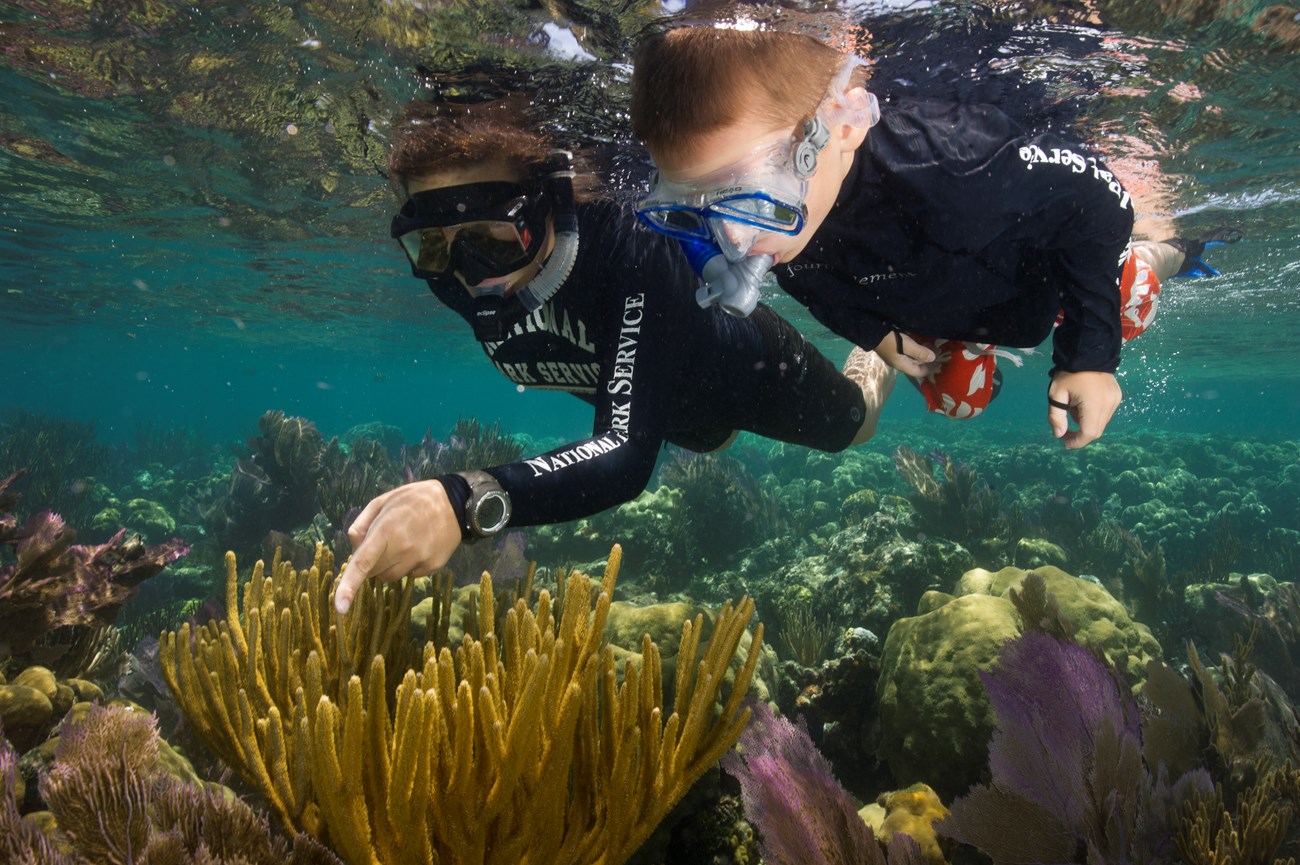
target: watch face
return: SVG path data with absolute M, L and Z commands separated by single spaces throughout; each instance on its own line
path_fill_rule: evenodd
M 501 530 L 509 519 L 510 513 L 509 499 L 501 492 L 495 490 L 484 494 L 475 507 L 474 516 L 475 527 L 478 532 L 485 535 L 493 534 Z

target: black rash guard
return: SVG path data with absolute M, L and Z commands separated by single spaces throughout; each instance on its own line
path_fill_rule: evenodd
M 633 498 L 646 488 L 664 440 L 694 450 L 717 449 L 736 430 L 747 430 L 796 444 L 832 451 L 846 448 L 864 420 L 862 393 L 789 324 L 763 305 L 743 320 L 715 308 L 701 310 L 694 300 L 696 278 L 674 241 L 644 229 L 628 208 L 606 200 L 578 204 L 579 250 L 573 271 L 550 301 L 515 325 L 503 341 L 481 343 L 492 363 L 509 379 L 527 387 L 567 391 L 595 406 L 593 435 L 540 455 L 487 470 L 512 498 L 512 526 L 564 521 L 590 515 Z M 437 298 L 470 322 L 473 302 L 458 281 L 450 277 L 428 282 Z M 468 484 L 457 475 L 440 476 L 463 527 Z
M 775 268 L 779 284 L 834 332 L 872 350 L 894 328 L 919 335 L 1021 347 L 1037 346 L 1048 336 L 1059 310 L 1065 317 L 1054 336 L 1053 371 L 1115 371 L 1121 345 L 1118 282 L 1134 219 L 1129 195 L 1099 161 L 1082 154 L 1081 147 L 1053 134 L 1028 134 L 996 107 L 903 99 L 882 107 L 881 121 L 870 130 L 827 218 L 798 258 Z

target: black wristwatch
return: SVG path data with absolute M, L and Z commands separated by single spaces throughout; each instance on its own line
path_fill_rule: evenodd
M 510 496 L 491 475 L 484 471 L 476 470 L 455 473 L 467 482 L 470 492 L 465 506 L 464 535 L 468 538 L 484 538 L 494 536 L 508 524 L 512 511 Z

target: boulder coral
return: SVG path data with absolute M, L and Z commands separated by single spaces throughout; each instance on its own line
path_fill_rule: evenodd
M 1121 605 L 1100 586 L 1050 567 L 1029 571 L 1009 567 L 995 573 L 976 568 L 962 575 L 952 596 L 932 591 L 922 598 L 917 616 L 897 620 L 886 638 L 877 690 L 880 718 L 877 758 L 888 764 L 897 782 L 907 784 L 926 780 L 945 798 L 957 795 L 986 775 L 985 746 L 993 728 L 993 717 L 979 673 L 990 669 L 1000 656 L 1005 641 L 1020 635 L 1025 628 L 1009 595 L 1031 573 L 1040 575 L 1057 601 L 1062 618 L 1072 626 L 1078 642 L 1094 648 L 1127 673 L 1134 688 L 1140 686 L 1148 661 L 1161 658 L 1161 649 L 1146 627 L 1131 620 Z
M 1077 641 L 1103 653 L 1109 662 L 1128 675 L 1135 691 L 1140 687 L 1148 661 L 1162 659 L 1162 649 L 1147 626 L 1131 619 L 1124 606 L 1103 587 L 1091 581 L 1073 576 L 1055 567 L 1048 566 L 1030 570 L 1009 567 L 993 572 L 977 568 L 964 573 L 954 589 L 954 595 L 984 594 L 1007 599 L 1011 590 L 1019 590 L 1028 574 L 1036 574 L 1043 579 L 1046 589 L 1055 599 L 1063 618 L 1074 627 Z

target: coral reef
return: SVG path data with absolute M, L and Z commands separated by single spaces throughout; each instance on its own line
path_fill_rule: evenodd
M 916 842 L 925 861 L 932 865 L 946 865 L 949 844 L 936 833 L 935 825 L 950 814 L 933 789 L 921 782 L 904 789 L 882 793 L 876 799 L 875 807 L 869 806 L 859 811 L 883 844 L 889 845 L 895 835 L 904 835 Z
M 781 630 L 781 641 L 787 652 L 789 657 L 806 667 L 816 666 L 822 659 L 831 645 L 837 631 L 827 618 L 819 616 L 814 612 L 810 600 L 792 605 L 786 612 L 784 624 Z
M 260 435 L 249 437 L 246 443 L 248 455 L 239 460 L 231 474 L 228 490 L 204 516 L 220 544 L 243 551 L 255 548 L 267 529 L 289 530 L 309 523 L 318 511 L 318 488 L 324 469 L 325 441 L 315 425 L 303 418 L 288 417 L 281 411 L 268 411 L 258 419 Z
M 952 539 L 971 547 L 980 542 L 987 542 L 992 550 L 1014 541 L 1012 520 L 1002 509 L 1000 495 L 985 482 L 981 481 L 973 468 L 941 453 L 936 454 L 937 460 L 901 445 L 895 453 L 895 461 L 899 472 L 913 490 L 909 500 L 918 514 L 920 525 L 925 531 Z
M 727 455 L 712 453 L 696 454 L 673 448 L 668 461 L 659 468 L 659 484 L 678 490 L 681 497 L 680 522 L 671 533 L 676 539 L 676 559 L 686 562 L 702 561 L 713 567 L 722 567 L 733 561 L 740 552 L 779 532 L 783 524 L 773 497 L 766 494 L 741 461 Z
M 58 515 L 44 510 L 20 525 L 11 510 L 16 498 L 7 491 L 16 475 L 0 480 L 0 549 L 11 548 L 14 561 L 0 568 L 0 662 L 14 655 L 53 664 L 69 652 L 84 658 L 87 643 L 98 638 L 104 626 L 113 623 L 121 605 L 133 594 L 140 583 L 159 573 L 166 565 L 187 554 L 190 547 L 179 539 L 155 546 L 145 546 L 138 537 L 126 538 L 124 529 L 103 544 L 87 546 L 73 544 L 77 535 Z
M 1195 797 L 1213 791 L 1209 773 L 1194 769 L 1172 780 L 1160 766 L 1152 770 L 1144 763 L 1140 711 L 1120 676 L 1083 647 L 1036 631 L 1007 642 L 995 670 L 980 674 L 998 722 L 989 747 L 990 785 L 976 787 L 951 805 L 951 815 L 938 826 L 940 833 L 979 849 L 998 863 L 1030 862 L 1174 862 L 1178 809 Z
M 48 828 L 38 828 L 40 815 L 21 816 L 15 795 L 16 755 L 6 741 L 0 741 L 0 861 L 66 865 L 92 862 L 107 865 L 166 865 L 172 863 L 224 865 L 342 865 L 336 856 L 305 834 L 295 835 L 291 847 L 272 833 L 264 818 L 237 798 L 177 778 L 164 769 L 155 721 L 147 714 L 122 707 L 90 706 L 76 721 L 65 724 L 53 749 L 53 764 L 40 782 L 40 792 L 49 808 Z
M 448 473 L 505 464 L 518 460 L 523 454 L 522 446 L 511 436 L 505 433 L 498 422 L 486 426 L 474 417 L 457 419 L 447 442 L 436 441 L 428 431 L 420 444 L 403 448 L 400 461 L 406 481 L 424 480 Z
M 51 669 L 39 666 L 29 666 L 6 682 L 0 677 L 0 727 L 9 741 L 21 750 L 26 750 L 43 741 L 76 703 L 103 698 L 103 691 L 94 682 L 79 678 L 60 679 Z
M 877 689 L 880 723 L 877 757 L 888 764 L 899 784 L 928 781 L 947 799 L 985 776 L 984 755 L 971 744 L 985 742 L 992 729 L 992 713 L 983 689 L 978 685 L 977 674 L 990 668 L 1002 652 L 1003 643 L 1026 628 L 1009 596 L 1031 577 L 1044 581 L 1055 598 L 1056 609 L 1078 641 L 1094 647 L 1123 668 L 1135 686 L 1143 680 L 1148 660 L 1160 658 L 1162 651 L 1145 627 L 1130 620 L 1121 605 L 1095 584 L 1047 567 L 1028 572 L 1008 567 L 996 573 L 974 568 L 959 579 L 955 597 L 932 592 L 923 597 L 917 616 L 898 620 L 887 635 Z
M 19 411 L 0 426 L 0 477 L 10 475 L 14 492 L 33 502 L 62 514 L 77 525 L 87 525 L 94 508 L 93 486 L 95 478 L 110 465 L 110 449 L 96 441 L 95 424 L 54 418 L 31 412 Z M 25 476 L 18 474 L 21 470 L 28 470 Z
M 188 627 L 164 637 L 164 673 L 186 715 L 265 798 L 285 825 L 307 830 L 338 849 L 349 862 L 519 861 L 526 848 L 531 862 L 621 862 L 632 853 L 694 780 L 732 745 L 749 717 L 739 707 L 760 654 L 758 633 L 718 717 L 713 706 L 753 609 L 750 601 L 722 610 L 699 665 L 702 622 L 699 617 L 682 628 L 673 710 L 665 720 L 658 648 L 644 636 L 640 664 L 626 664 L 621 686 L 616 679 L 613 653 L 600 647 L 621 554 L 615 546 L 595 603 L 589 578 L 571 573 L 557 622 L 548 592 L 542 592 L 534 610 L 521 597 L 507 613 L 504 634 L 498 638 L 491 582 L 484 574 L 477 607 L 479 639 L 463 638 L 456 654 L 427 642 L 418 661 L 404 635 L 413 583 L 362 590 L 349 617 L 333 615 L 331 562 L 325 550 L 307 573 L 276 563 L 269 578 L 257 568 L 239 607 L 234 557 L 228 557 L 228 618 L 191 634 Z

